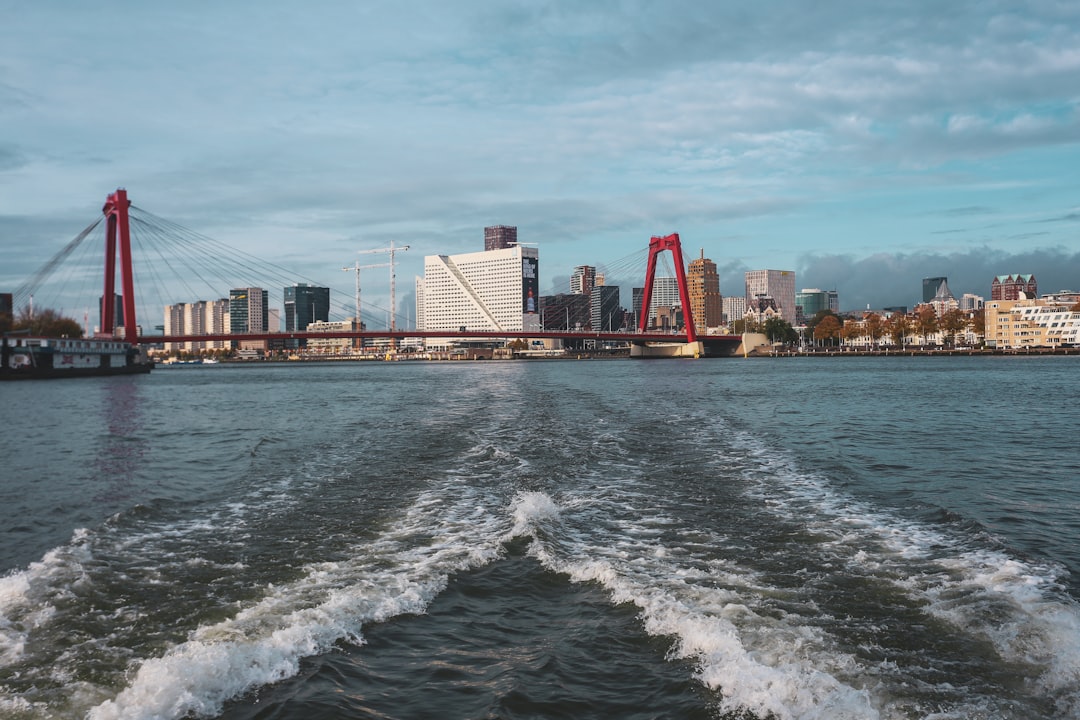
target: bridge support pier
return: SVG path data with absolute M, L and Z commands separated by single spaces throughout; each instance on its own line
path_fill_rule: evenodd
M 705 357 L 706 353 L 704 345 L 701 341 L 684 343 L 644 344 L 632 343 L 630 350 L 630 357 L 643 359 L 656 358 L 696 358 Z

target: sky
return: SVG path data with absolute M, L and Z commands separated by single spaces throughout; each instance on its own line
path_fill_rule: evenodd
M 481 251 L 485 225 L 507 224 L 540 250 L 541 290 L 564 288 L 573 266 L 589 264 L 616 274 L 657 235 L 679 232 L 686 255 L 710 257 L 720 268 L 722 294 L 742 295 L 744 270 L 795 269 L 798 288 L 837 289 L 843 309 L 912 305 L 920 299 L 922 277 L 947 275 L 952 292 L 988 295 L 995 274 L 1034 273 L 1042 292 L 1080 288 L 1080 3 L 941 0 L 777 2 L 624 1 L 284 2 L 40 2 L 0 0 L 0 290 L 11 291 L 98 216 L 106 195 L 123 186 L 136 205 L 224 244 L 257 254 L 352 296 L 353 279 L 341 267 L 380 258 L 360 251 L 409 244 L 398 256 L 398 307 L 412 303 L 412 277 L 422 273 L 424 255 Z M 388 306 L 388 273 L 365 274 L 365 301 Z M 644 277 L 615 277 L 621 285 L 641 285 Z

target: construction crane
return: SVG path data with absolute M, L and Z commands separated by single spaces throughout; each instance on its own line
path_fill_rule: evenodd
M 355 271 L 355 313 L 356 321 L 360 324 L 362 330 L 362 322 L 360 314 L 361 310 L 360 295 L 361 295 L 360 274 L 360 269 L 371 269 L 391 266 L 390 263 L 383 263 L 364 265 L 360 265 L 357 260 L 352 267 L 348 266 L 342 268 L 343 271 Z
M 390 267 L 390 293 L 391 297 L 390 320 L 390 329 L 392 333 L 396 330 L 396 324 L 395 319 L 396 315 L 395 286 L 396 277 L 395 270 L 395 253 L 399 251 L 407 251 L 410 246 L 406 244 L 397 248 L 391 240 L 390 247 L 384 248 L 357 251 L 361 254 L 382 253 L 389 253 L 389 262 L 385 264 Z

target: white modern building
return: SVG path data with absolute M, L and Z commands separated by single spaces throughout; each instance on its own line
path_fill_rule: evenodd
M 504 331 L 511 335 L 540 331 L 538 259 L 538 248 L 517 245 L 510 248 L 456 255 L 431 255 L 425 257 L 424 278 L 417 278 L 417 328 L 426 331 Z
M 657 276 L 653 278 L 652 295 L 649 310 L 649 321 L 650 327 L 656 323 L 658 314 L 657 309 L 662 307 L 667 308 L 681 307 L 677 277 Z

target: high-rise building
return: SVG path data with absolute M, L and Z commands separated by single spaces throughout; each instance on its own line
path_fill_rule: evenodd
M 517 244 L 517 226 L 496 225 L 496 226 L 485 227 L 484 231 L 485 235 L 485 243 L 484 247 L 485 251 L 500 250 L 509 249 Z
M 228 313 L 229 301 L 224 299 L 213 301 L 200 301 L 165 306 L 163 333 L 169 335 L 220 335 L 229 333 Z M 190 340 L 182 342 L 166 343 L 165 350 L 170 351 L 197 351 L 222 348 L 227 344 L 221 340 Z
M 709 259 L 705 258 L 702 249 L 700 257 L 690 262 L 686 275 L 687 286 L 692 315 L 698 333 L 705 334 L 708 327 L 716 327 L 722 324 L 722 298 L 720 292 L 717 265 Z
M 231 334 L 264 333 L 268 331 L 269 314 L 268 291 L 256 287 L 231 289 L 229 298 L 230 330 Z
M 631 311 L 633 315 L 633 322 L 635 328 L 639 327 L 644 297 L 644 287 L 634 287 L 632 290 L 632 294 Z
M 795 324 L 799 326 L 805 325 L 806 321 L 812 318 L 820 312 L 828 310 L 838 314 L 839 310 L 838 294 L 836 290 L 822 290 L 815 288 L 807 288 L 796 293 L 795 299 L 797 320 Z
M 576 294 L 559 293 L 555 295 L 541 296 L 540 303 L 542 326 L 542 330 L 570 330 L 587 328 L 591 321 L 591 296 Z
M 421 291 L 418 295 L 417 314 L 420 329 L 458 331 L 462 329 L 516 332 L 540 331 L 538 256 L 538 248 L 516 245 L 511 248 L 450 256 L 444 255 L 426 255 Z
M 658 308 L 681 308 L 681 302 L 678 287 L 678 281 L 676 277 L 654 277 L 649 310 L 649 326 L 655 326 L 658 316 Z M 669 313 L 666 317 L 673 318 L 674 314 Z
M 4 315 L 13 316 L 13 293 L 0 293 L 0 315 Z
M 285 331 L 300 331 L 305 330 L 308 324 L 315 322 L 327 322 L 329 317 L 330 297 L 330 288 L 313 286 L 303 283 L 284 288 Z
M 931 277 L 922 279 L 922 303 L 931 303 L 939 294 L 942 284 L 947 288 L 947 277 Z
M 596 268 L 592 266 L 585 265 L 575 267 L 570 278 L 570 292 L 573 294 L 579 294 L 590 295 L 592 290 L 596 285 Z
M 745 318 L 747 306 L 745 297 L 741 296 L 726 296 L 722 298 L 722 305 L 725 325 L 730 325 L 737 320 Z
M 1033 299 L 1037 297 L 1037 282 L 1034 275 L 1030 274 L 999 275 L 993 279 L 991 287 L 991 300 L 1006 300 Z
M 601 331 L 605 332 L 617 330 L 621 327 L 623 318 L 620 306 L 620 286 L 598 286 L 593 288 L 590 294 L 590 323 L 592 331 Z
M 317 322 L 326 323 L 329 319 L 330 293 L 329 288 L 313 286 L 303 283 L 298 283 L 284 289 L 285 332 L 306 330 L 309 324 Z M 287 340 L 287 346 L 292 348 L 301 347 L 306 347 L 307 343 L 301 340 Z
M 795 281 L 795 271 L 765 269 L 745 272 L 746 289 L 745 296 L 748 308 L 753 307 L 757 298 L 762 297 L 768 297 L 773 299 L 782 319 L 793 326 L 796 322 Z

